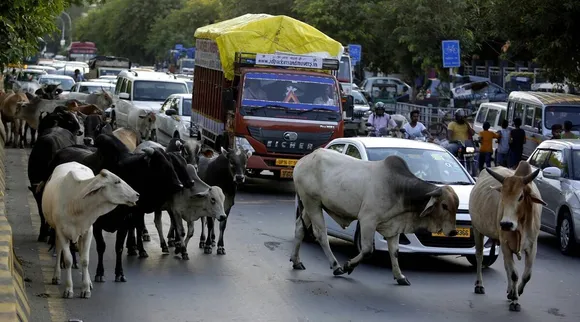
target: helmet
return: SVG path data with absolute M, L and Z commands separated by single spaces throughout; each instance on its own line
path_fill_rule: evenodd
M 375 110 L 380 109 L 385 110 L 385 104 L 382 102 L 377 102 L 375 105 Z
M 457 109 L 454 114 L 456 118 L 457 117 L 465 117 L 465 113 L 464 113 L 463 109 Z

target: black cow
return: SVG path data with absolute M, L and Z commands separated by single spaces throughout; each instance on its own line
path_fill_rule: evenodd
M 128 229 L 137 225 L 135 218 L 140 218 L 132 214 L 150 213 L 161 207 L 172 194 L 182 189 L 183 185 L 180 181 L 172 164 L 162 152 L 152 149 L 146 149 L 143 154 L 132 154 L 122 142 L 112 135 L 103 134 L 96 137 L 95 144 L 97 151 L 93 152 L 88 148 L 76 146 L 63 149 L 57 153 L 51 166 L 55 167 L 60 164 L 72 161 L 76 161 L 89 167 L 96 173 L 105 168 L 116 174 L 141 195 L 140 200 L 135 207 L 119 206 L 114 210 L 98 219 L 93 226 L 93 233 L 97 247 L 98 257 L 98 264 L 96 272 L 95 281 L 100 282 L 104 281 L 104 273 L 103 256 L 106 246 L 102 233 L 103 230 L 117 233 L 115 247 L 116 255 L 115 282 L 126 282 L 122 266 L 122 253 Z
M 56 109 L 41 120 L 39 126 L 39 136 L 37 141 L 31 151 L 28 162 L 28 176 L 30 183 L 29 188 L 36 200 L 41 221 L 41 225 L 39 234 L 38 241 L 46 241 L 49 227 L 45 222 L 41 206 L 42 202 L 42 194 L 37 191 L 38 185 L 49 177 L 52 172 L 49 168 L 50 163 L 57 151 L 65 147 L 76 144 L 76 136 L 80 131 L 80 125 L 75 115 L 65 110 L 60 109 Z
M 111 124 L 105 121 L 101 115 L 95 114 L 85 116 L 84 122 L 85 136 L 84 141 L 85 145 L 91 146 L 94 145 L 95 139 L 101 134 L 112 134 L 113 130 Z
M 198 173 L 201 180 L 211 186 L 218 186 L 222 189 L 225 196 L 224 209 L 227 216 L 229 216 L 230 211 L 233 206 L 238 184 L 245 182 L 245 174 L 247 162 L 252 153 L 237 147 L 229 150 L 221 149 L 221 154 L 214 158 L 205 157 L 207 151 L 202 152 L 203 156 L 200 157 L 198 167 Z M 204 249 L 204 254 L 211 254 L 215 244 L 214 219 L 202 218 L 202 230 L 200 240 L 199 247 Z M 219 235 L 217 254 L 221 255 L 225 255 L 224 240 L 223 241 L 224 233 L 227 223 L 227 219 L 220 222 L 220 237 Z M 181 247 L 181 238 L 180 234 L 176 234 L 176 241 L 175 245 L 177 253 Z M 208 231 L 207 240 L 205 236 L 205 222 L 207 222 Z M 184 231 L 181 226 L 179 231 Z M 181 221 L 176 223 L 182 225 Z

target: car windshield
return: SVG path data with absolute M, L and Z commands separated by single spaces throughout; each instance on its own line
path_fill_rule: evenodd
M 564 106 L 557 105 L 559 106 L 547 106 L 545 110 L 545 126 L 549 131 L 554 124 L 559 124 L 563 126 L 565 121 L 570 121 L 573 125 L 573 131 L 580 131 L 580 105 Z
M 359 105 L 368 105 L 368 102 L 364 96 L 363 94 L 358 91 L 352 91 L 352 95 L 354 99 L 354 104 Z
M 404 159 L 412 173 L 420 179 L 437 184 L 441 184 L 472 185 L 471 181 L 463 168 L 452 156 L 449 152 L 411 148 L 388 148 L 367 148 L 368 160 L 373 161 L 384 160 L 387 156 L 395 155 Z
M 279 73 L 271 72 L 250 72 L 245 75 L 242 97 L 242 114 L 269 117 L 327 120 L 340 120 L 340 98 L 336 81 L 329 76 Z
M 102 91 L 103 89 L 106 91 L 110 91 L 114 90 L 115 86 L 109 86 L 109 84 L 108 83 L 104 83 L 101 85 L 80 85 L 79 90 L 79 92 L 88 94 Z
M 99 70 L 99 74 L 102 76 L 117 76 L 121 71 L 121 69 L 114 69 L 100 68 Z
M 183 83 L 178 83 L 163 81 L 134 81 L 134 95 L 133 100 L 138 101 L 157 101 L 162 102 L 166 100 L 169 95 L 176 94 L 180 94 L 189 92 L 186 85 Z
M 188 85 L 189 93 L 191 93 L 193 92 L 193 81 L 186 81 L 187 87 Z
M 27 72 L 20 72 L 17 77 L 17 81 L 25 82 L 38 81 L 40 76 L 42 75 L 41 73 Z
M 182 114 L 184 116 L 191 116 L 192 111 L 191 110 L 192 103 L 192 99 L 185 99 L 185 98 L 183 99 Z
M 195 64 L 195 61 L 193 60 L 183 60 L 181 63 L 181 67 L 184 68 L 194 68 Z
M 340 61 L 340 62 L 337 79 L 341 82 L 351 83 L 351 76 L 352 78 L 351 71 L 351 66 L 350 61 L 348 57 L 342 57 Z
M 45 84 L 60 84 L 60 88 L 61 88 L 65 91 L 70 91 L 71 87 L 75 84 L 74 80 L 70 78 L 56 78 L 42 77 L 39 79 L 39 83 L 44 85 Z

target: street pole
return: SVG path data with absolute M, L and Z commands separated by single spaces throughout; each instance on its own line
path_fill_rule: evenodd
M 68 13 L 67 14 L 64 10 L 62 13 L 63 14 L 68 18 L 69 24 L 69 44 L 72 44 L 72 30 L 73 30 L 72 26 L 72 22 L 71 18 Z
M 453 94 L 452 90 L 454 86 L 453 72 L 453 68 L 449 68 L 450 86 L 450 107 L 453 108 L 454 108 L 454 101 Z
M 62 24 L 61 33 L 60 47 L 64 47 L 65 43 L 65 23 L 63 19 L 59 16 L 58 18 L 59 18 Z

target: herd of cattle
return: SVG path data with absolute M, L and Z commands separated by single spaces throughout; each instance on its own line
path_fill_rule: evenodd
M 14 148 L 28 143 L 21 131 L 25 123 L 31 130 L 33 147 L 28 160 L 29 187 L 37 203 L 41 221 L 38 241 L 49 242 L 56 247 L 57 258 L 53 283 L 60 284 L 61 267 L 67 270 L 65 298 L 73 297 L 71 267 L 77 268 L 75 243 L 80 254 L 83 279 L 81 297 L 90 298 L 92 287 L 88 271 L 90 242 L 95 238 L 98 257 L 95 282 L 104 282 L 103 256 L 106 246 L 102 231 L 116 233 L 115 282 L 126 282 L 122 265 L 123 248 L 128 247 L 128 255 L 148 257 L 142 242 L 150 240 L 145 225 L 145 214 L 153 213 L 162 251 L 168 254 L 170 246 L 184 259 L 188 259 L 187 246 L 193 234 L 194 222 L 201 218 L 202 226 L 199 246 L 209 255 L 215 246 L 215 218 L 219 221 L 218 254 L 225 255 L 224 233 L 230 211 L 234 204 L 237 186 L 245 181 L 246 163 L 252 153 L 237 147 L 217 152 L 194 141 L 172 140 L 166 149 L 156 142 L 143 140 L 145 136 L 139 129 L 118 128 L 114 130 L 104 117 L 104 110 L 115 105 L 107 92 L 91 94 L 82 102 L 78 100 L 58 100 L 58 89 L 47 86 L 36 92 L 36 96 L 22 93 L 4 93 L 0 100 L 3 124 L 12 123 L 10 141 Z M 294 245 L 290 260 L 294 269 L 306 269 L 299 257 L 300 246 L 306 234 L 313 234 L 321 245 L 335 275 L 351 274 L 356 266 L 373 251 L 374 232 L 378 231 L 387 241 L 395 280 L 401 285 L 411 285 L 402 273 L 398 263 L 399 234 L 426 230 L 451 236 L 456 235 L 456 215 L 459 204 L 458 196 L 450 186 L 439 186 L 423 181 L 412 174 L 404 160 L 396 156 L 373 162 L 359 160 L 329 149 L 318 149 L 299 160 L 293 172 L 299 211 L 296 221 Z M 476 246 L 477 270 L 475 293 L 485 294 L 482 277 L 483 239 L 485 235 L 501 246 L 508 278 L 508 297 L 511 311 L 520 311 L 518 300 L 530 278 L 537 248 L 542 199 L 533 181 L 540 171 L 532 172 L 529 164 L 523 160 L 515 171 L 501 167 L 483 170 L 472 191 L 469 205 Z M 323 214 L 323 210 L 344 228 L 357 219 L 360 225 L 360 253 L 341 266 L 330 249 Z M 520 260 L 522 250 L 525 255 L 525 269 L 520 284 L 513 258 L 514 253 Z M 171 224 L 166 242 L 160 217 L 164 210 L 169 213 Z M 39 133 L 36 141 L 32 129 Z M 187 223 L 187 235 L 182 221 Z

